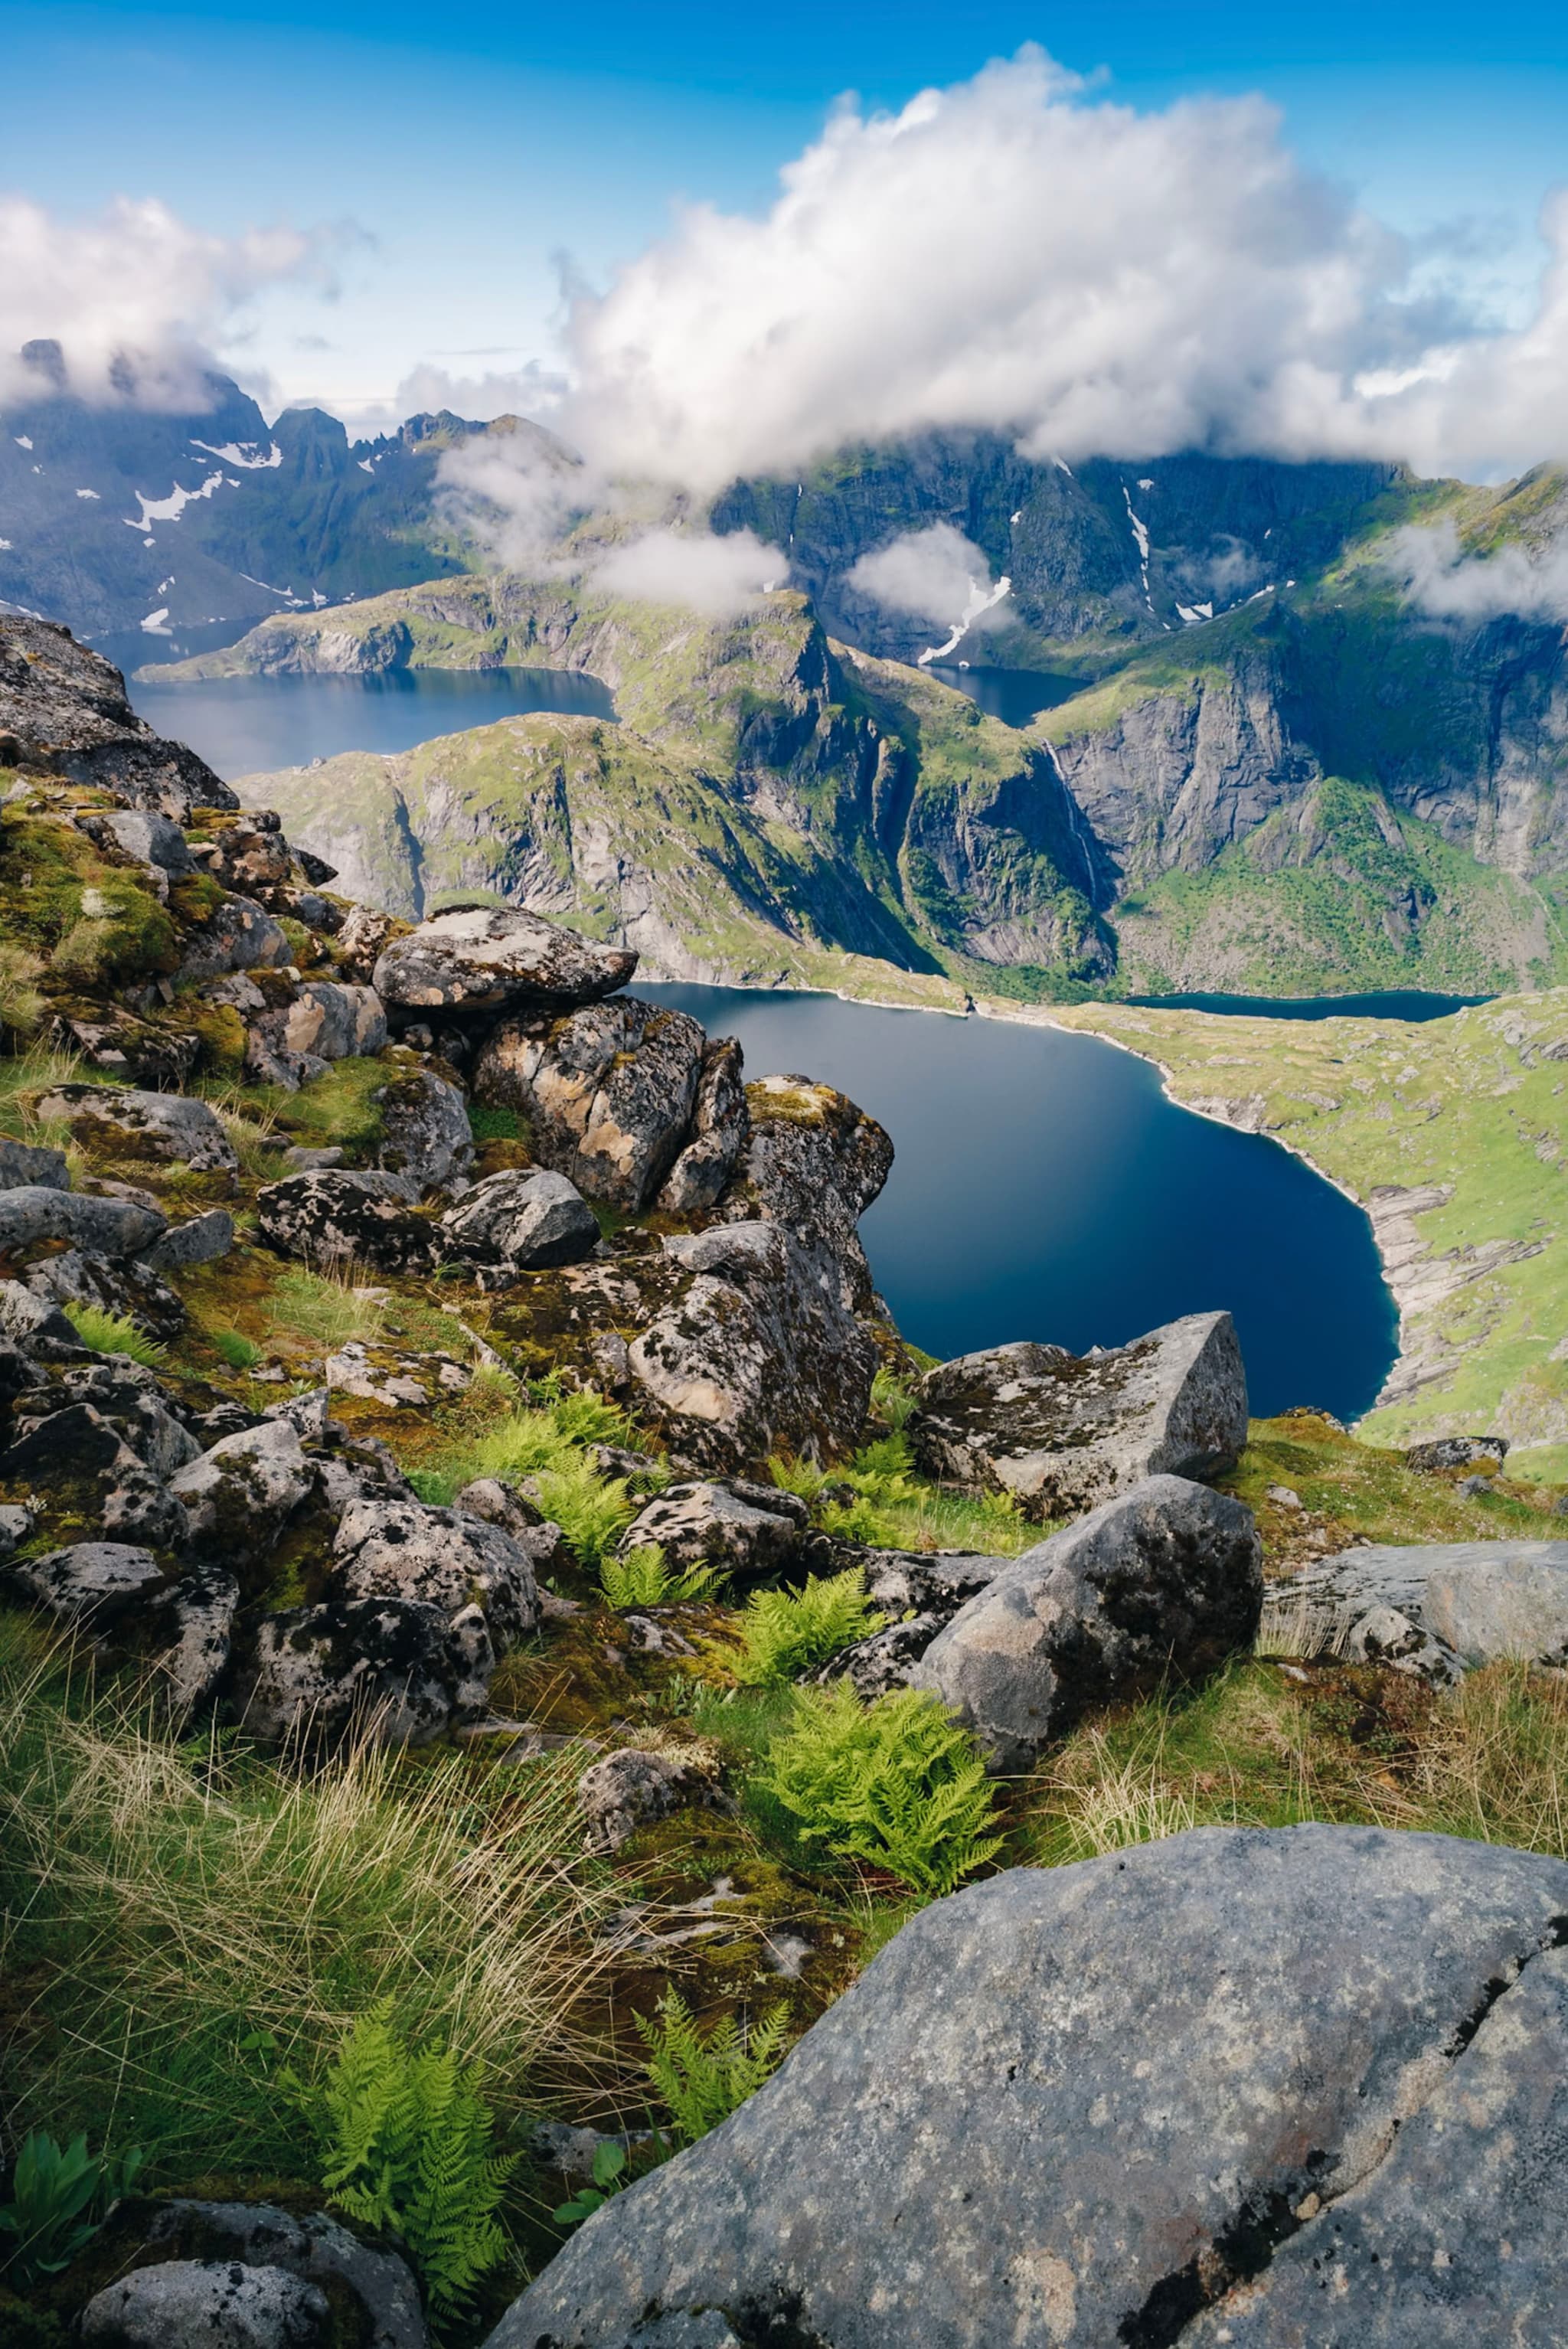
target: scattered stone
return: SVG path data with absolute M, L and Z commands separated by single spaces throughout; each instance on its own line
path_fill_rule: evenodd
M 94 835 L 113 840 L 127 854 L 172 878 L 192 874 L 196 865 L 181 826 L 168 816 L 150 810 L 117 809 L 89 819 Z
M 229 1664 L 240 1598 L 238 1579 L 221 1566 L 184 1576 L 166 1587 L 138 1612 L 130 1646 L 158 1677 L 165 1703 L 174 1712 L 186 1713 L 208 1702 L 216 1692 Z
M 1440 1685 L 1450 1684 L 1470 1667 L 1510 1658 L 1553 1667 L 1568 1664 L 1568 1541 L 1502 1541 L 1415 1546 L 1370 1545 L 1331 1555 L 1268 1590 L 1266 1611 L 1274 1644 L 1283 1640 L 1305 1657 L 1334 1650 L 1388 1663 Z
M 234 1243 L 235 1229 L 232 1215 L 226 1209 L 215 1208 L 167 1229 L 139 1259 L 151 1270 L 160 1273 L 186 1269 L 199 1264 L 218 1260 L 231 1252 Z
M 689 1216 L 706 1212 L 717 1203 L 733 1176 L 750 1133 L 741 1048 L 737 1039 L 727 1038 L 705 1042 L 695 1104 L 686 1140 L 658 1195 L 656 1205 L 666 1213 Z
M 591 1209 L 566 1176 L 550 1170 L 507 1170 L 481 1180 L 442 1216 L 440 1228 L 452 1249 L 476 1263 L 510 1271 L 542 1269 L 578 1262 L 591 1255 L 600 1241 L 599 1225 Z
M 154 1372 L 124 1355 L 97 1356 L 81 1364 L 63 1368 L 50 1381 L 17 1396 L 13 1404 L 13 1432 L 18 1441 L 72 1404 L 90 1406 L 155 1476 L 162 1480 L 198 1457 L 201 1447 L 170 1406 L 170 1399 Z
M 1005 1772 L 1027 1767 L 1046 1742 L 1060 1734 L 1089 1708 L 1144 1693 L 1168 1672 L 1195 1678 L 1253 1642 L 1263 1599 L 1261 1547 L 1251 1511 L 1238 1501 L 1177 1476 L 1151 1477 L 1013 1560 L 987 1588 L 960 1609 L 910 1673 L 910 1684 L 936 1693 L 968 1724 L 993 1767 Z
M 437 1353 L 402 1353 L 388 1348 L 351 1341 L 327 1360 L 324 1370 L 331 1390 L 380 1404 L 387 1409 L 427 1410 L 444 1395 L 460 1393 L 472 1382 L 472 1369 L 448 1355 Z
M 1294 1514 L 1303 1512 L 1304 1505 L 1299 1495 L 1294 1489 L 1272 1483 L 1266 1488 L 1266 1497 L 1277 1506 Z
M 617 1850 L 641 1828 L 695 1803 L 730 1808 L 711 1769 L 692 1759 L 677 1759 L 665 1754 L 626 1747 L 591 1764 L 578 1780 L 577 1794 L 585 1819 L 584 1845 L 589 1853 L 608 1854 Z
M 298 1433 L 287 1420 L 271 1420 L 222 1439 L 170 1480 L 169 1490 L 187 1513 L 186 1545 L 221 1560 L 265 1556 L 291 1516 L 313 1495 L 315 1480 L 313 1464 L 304 1455 Z
M 5 1570 L 12 1586 L 72 1629 L 84 1629 L 98 1635 L 111 1629 L 117 1619 L 164 1588 L 164 1576 L 150 1550 L 129 1545 L 95 1540 L 56 1549 L 32 1559 L 11 1560 Z
M 1568 1870 L 1557 1860 L 1436 1836 L 1310 1826 L 1275 1833 L 1206 1828 L 1070 1867 L 1012 1870 L 927 1908 L 902 1930 L 737 2114 L 576 2232 L 492 2333 L 489 2349 L 718 2349 L 728 2336 L 861 2349 L 997 2349 L 997 2344 L 1240 2344 L 1251 2348 L 1453 2349 L 1481 2340 L 1549 2343 L 1568 2327 L 1561 2250 L 1568 2203 L 1560 2148 L 1568 2114 L 1568 1953 L 1553 1949 L 1568 1903 Z
M 259 1191 L 256 1204 L 261 1237 L 275 1251 L 328 1269 L 351 1261 L 395 1271 L 428 1270 L 436 1257 L 436 1239 L 432 1225 L 414 1213 L 399 1178 L 381 1173 L 320 1170 L 291 1175 Z
M 0 1189 L 8 1190 L 22 1187 L 44 1187 L 65 1191 L 70 1189 L 70 1177 L 65 1153 L 55 1149 L 29 1145 L 0 1134 Z
M 777 1487 L 731 1481 L 676 1483 L 646 1503 L 623 1536 L 619 1547 L 623 1556 L 635 1547 L 656 1545 L 663 1550 L 667 1567 L 677 1571 L 706 1565 L 736 1580 L 757 1580 L 787 1571 L 799 1562 L 810 1533 L 810 1514 L 803 1500 Z
M 14 1254 L 46 1241 L 63 1241 L 117 1261 L 141 1253 L 161 1236 L 168 1220 L 160 1212 L 112 1198 L 83 1195 L 46 1185 L 23 1185 L 0 1191 L 0 1249 Z
M 237 2261 L 246 2266 L 277 2269 L 315 2284 L 335 2299 L 346 2293 L 361 2313 L 351 2337 L 361 2349 L 428 2349 L 428 2339 L 414 2280 L 406 2261 L 392 2251 L 371 2249 L 323 2212 L 297 2217 L 270 2205 L 209 2202 L 180 2199 L 121 2205 L 107 2233 L 138 2256 L 148 2251 L 162 2251 L 168 2259 Z
M 324 1066 L 346 1057 L 376 1055 L 388 1040 L 385 1009 L 373 988 L 312 979 L 301 984 L 286 1005 L 263 1013 L 250 1022 L 248 1058 L 280 1063 L 293 1088 L 301 1081 L 307 1061 L 315 1073 Z
M 1450 1436 L 1420 1443 L 1407 1449 L 1405 1455 L 1407 1465 L 1421 1472 L 1440 1473 L 1460 1468 L 1480 1467 L 1493 1474 L 1501 1467 L 1510 1448 L 1508 1438 L 1501 1436 L 1467 1437 Z
M 72 1305 L 89 1306 L 129 1319 L 147 1335 L 161 1341 L 178 1335 L 187 1319 L 182 1300 L 142 1257 L 113 1263 L 98 1251 L 68 1248 L 59 1254 L 41 1257 L 29 1267 L 25 1276 L 26 1287 L 40 1299 L 58 1307 Z M 94 1205 L 119 1204 L 95 1200 Z M 138 1216 L 149 1211 L 136 1206 Z
M 292 1171 L 320 1171 L 340 1167 L 346 1154 L 342 1146 L 335 1145 L 318 1147 L 291 1145 L 283 1154 L 284 1162 Z
M 19 1546 L 30 1537 L 36 1522 L 35 1513 L 23 1506 L 0 1505 L 0 1562 L 9 1558 Z
M 405 1179 L 416 1197 L 427 1190 L 446 1190 L 465 1182 L 473 1164 L 474 1147 L 465 1099 L 459 1088 L 429 1069 L 415 1068 L 392 1081 L 377 1097 L 383 1130 L 377 1155 L 381 1169 Z
M 410 935 L 410 926 L 400 918 L 364 904 L 355 904 L 346 914 L 336 935 L 336 962 L 339 971 L 353 981 L 370 982 L 377 959 L 393 940 Z
M 1013 1495 L 1036 1521 L 1087 1510 L 1156 1474 L 1208 1478 L 1233 1467 L 1247 1438 L 1248 1409 L 1244 1371 L 1233 1322 L 1227 1313 L 1192 1314 L 1118 1349 L 1076 1357 L 1061 1348 L 1024 1340 L 941 1363 L 923 1377 L 907 1431 L 917 1462 L 929 1475 L 972 1490 L 999 1489 Z
M 688 1015 L 622 996 L 612 1001 L 592 1003 L 561 1017 L 538 1015 L 506 1021 L 490 1035 L 474 1068 L 474 1085 L 480 1100 L 514 1109 L 526 1119 L 531 1154 L 538 1163 L 569 1177 L 585 1195 L 635 1213 L 651 1199 L 674 1164 L 694 1114 L 703 1059 L 703 1030 Z
M 388 1009 L 397 1012 L 495 1013 L 523 1006 L 564 1009 L 610 995 L 630 980 L 638 957 L 629 950 L 603 947 L 536 915 L 517 908 L 459 907 L 446 909 L 386 947 L 375 965 L 374 985 Z
M 328 1744 L 357 1729 L 394 1744 L 424 1743 L 485 1712 L 495 1658 L 483 1614 L 476 1605 L 450 1619 L 440 1608 L 391 1597 L 335 1601 L 264 1617 L 257 1627 L 253 1651 L 236 1675 L 235 1703 L 240 1720 L 254 1737 L 275 1744 Z
M 334 1539 L 331 1596 L 350 1599 L 397 1598 L 437 1607 L 449 1618 L 474 1605 L 482 1609 L 497 1653 L 532 1630 L 539 1618 L 537 1588 L 528 1535 L 516 1538 L 498 1526 L 468 1516 L 411 1501 L 366 1500 L 351 1506 L 345 1513 Z
M 181 2260 L 139 2268 L 97 2294 L 83 2312 L 79 2333 L 86 2349 L 330 2349 L 333 2328 L 328 2300 L 319 2287 L 277 2267 Z
M 177 978 L 186 981 L 197 981 L 258 968 L 284 968 L 291 960 L 287 937 L 276 920 L 257 903 L 243 896 L 228 896 L 209 919 L 190 932 Z
M 542 1511 L 527 1495 L 498 1478 L 480 1478 L 470 1483 L 457 1494 L 453 1506 L 459 1514 L 498 1526 L 514 1537 L 535 1531 L 546 1523 Z

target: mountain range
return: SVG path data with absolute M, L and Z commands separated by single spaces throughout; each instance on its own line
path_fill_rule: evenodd
M 595 582 L 596 524 L 571 530 L 531 573 L 490 570 L 440 500 L 434 454 L 465 436 L 538 429 L 417 418 L 391 439 L 356 445 L 320 413 L 292 411 L 270 429 L 243 394 L 216 381 L 205 419 L 90 409 L 46 397 L 0 433 L 0 594 L 91 630 L 157 592 L 175 620 L 271 614 L 252 634 L 169 675 L 531 665 L 593 672 L 614 690 L 619 724 L 540 712 L 388 758 L 362 753 L 246 783 L 371 895 L 418 912 L 452 890 L 522 896 L 633 943 L 671 974 L 934 993 L 1307 992 L 1418 985 L 1479 994 L 1568 976 L 1568 698 L 1563 622 L 1538 587 L 1568 544 L 1568 480 L 1546 468 L 1501 490 L 1420 481 L 1397 466 L 1182 456 L 1146 461 L 1029 462 L 999 436 L 957 435 L 839 453 L 797 480 L 736 482 L 697 521 L 787 548 L 791 583 L 727 621 L 606 595 Z M 868 592 L 863 558 L 940 523 L 963 535 L 1008 589 L 954 654 L 1036 681 L 1037 714 L 1022 728 L 984 715 L 954 667 L 933 668 L 933 626 Z M 21 458 L 38 520 L 26 561 L 10 497 Z

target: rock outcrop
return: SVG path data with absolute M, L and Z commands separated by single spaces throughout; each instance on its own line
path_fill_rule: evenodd
M 1558 2147 L 1568 2116 L 1568 1958 L 1561 1950 L 1568 1873 L 1561 1862 L 1480 1844 L 1357 1828 L 1302 1827 L 1277 1833 L 1205 1829 L 1076 1866 L 1014 1871 L 929 1907 L 897 1936 L 734 2118 L 620 2197 L 573 2238 L 490 2335 L 490 2349 L 706 2349 L 768 2338 L 861 2349 L 995 2349 L 996 2344 L 1334 2344 L 1414 2349 L 1492 2339 L 1554 2342 L 1568 2329 L 1560 2247 L 1568 2199 Z
M 1233 1323 L 1227 1313 L 1192 1314 L 1119 1348 L 1078 1357 L 1058 1347 L 1022 1341 L 944 1362 L 924 1376 L 909 1431 L 916 1459 L 934 1475 L 974 1489 L 1007 1491 L 1037 1521 L 1091 1507 L 1156 1474 L 1208 1478 L 1233 1465 L 1247 1437 L 1248 1414 L 1245 1374 Z
M 237 808 L 234 793 L 188 747 L 159 738 L 131 709 L 119 670 L 75 639 L 68 629 L 47 621 L 8 615 L 0 639 L 0 763 L 109 789 L 127 808 L 155 810 L 183 823 L 195 807 Z
M 1414 1546 L 1367 1545 L 1326 1557 L 1268 1591 L 1268 1617 L 1305 1655 L 1340 1650 L 1356 1661 L 1379 1661 L 1445 1686 L 1473 1667 L 1510 1658 L 1557 1670 L 1568 1664 L 1568 1541 L 1502 1540 Z
M 540 1164 L 568 1176 L 588 1195 L 635 1214 L 652 1200 L 684 1147 L 696 1108 L 706 1039 L 698 1023 L 686 1014 L 622 996 L 552 1019 L 543 1015 L 508 1020 L 491 1033 L 474 1066 L 473 1083 L 480 1100 L 513 1109 L 524 1119 L 532 1154 Z
M 490 1017 L 522 1006 L 565 1010 L 612 994 L 625 984 L 636 967 L 637 956 L 624 949 L 600 947 L 555 923 L 517 908 L 451 907 L 385 947 L 375 966 L 374 987 L 382 1002 L 400 1021 L 433 1015 L 448 1018 Z

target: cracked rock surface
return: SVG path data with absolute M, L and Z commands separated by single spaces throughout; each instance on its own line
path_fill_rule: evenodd
M 1568 2274 L 1553 2254 L 1568 2218 L 1563 2048 L 1568 1866 L 1538 1856 L 1431 1836 L 1312 1826 L 1278 1832 L 1207 1828 L 1071 1867 L 1013 1871 L 933 1905 L 906 1926 L 732 2120 L 606 2206 L 502 2319 L 490 2349 L 706 2349 L 777 2339 L 818 2349 L 1157 2349 L 1234 2344 L 1421 2349 L 1463 2340 L 1546 2344 L 1568 2340 Z

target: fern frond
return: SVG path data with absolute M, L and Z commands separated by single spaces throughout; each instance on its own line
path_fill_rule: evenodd
M 861 1570 L 854 1568 L 831 1578 L 809 1577 L 802 1591 L 761 1590 L 749 1599 L 739 1626 L 744 1651 L 738 1671 L 743 1684 L 758 1685 L 786 1682 L 883 1626 L 885 1618 L 872 1611 L 866 1598 Z

